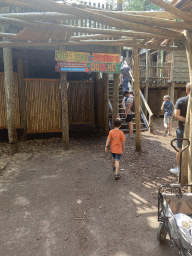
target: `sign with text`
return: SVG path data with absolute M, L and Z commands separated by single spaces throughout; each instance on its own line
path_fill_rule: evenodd
M 121 72 L 120 67 L 121 69 L 121 64 L 119 63 L 102 63 L 92 62 L 94 63 L 89 63 L 88 66 L 90 72 L 94 72 L 111 73 L 118 73 L 120 74 Z
M 55 60 L 57 61 L 61 61 L 78 62 L 83 62 L 87 63 L 89 62 L 88 60 L 88 56 L 90 56 L 90 53 L 78 52 L 65 51 L 61 50 L 56 50 L 55 53 Z
M 120 66 L 121 68 L 120 59 L 120 54 L 97 53 L 89 54 L 91 53 L 77 52 L 72 52 L 60 50 L 60 51 L 56 50 L 58 51 L 55 51 L 55 59 L 57 62 L 55 69 L 55 71 L 60 72 L 93 72 L 114 73 L 121 73 Z
M 88 63 L 84 63 L 72 62 L 64 62 L 58 61 L 55 67 L 55 71 L 60 72 L 64 71 L 69 72 L 89 72 L 88 65 Z

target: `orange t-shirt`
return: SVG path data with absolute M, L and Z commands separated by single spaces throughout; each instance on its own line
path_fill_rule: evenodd
M 120 130 L 116 130 L 114 129 L 109 132 L 108 139 L 110 139 L 110 149 L 112 153 L 121 154 L 122 154 L 122 141 L 125 141 L 125 137 L 123 132 Z

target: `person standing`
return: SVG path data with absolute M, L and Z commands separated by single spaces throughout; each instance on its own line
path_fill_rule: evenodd
M 113 168 L 115 171 L 115 180 L 116 180 L 120 179 L 119 170 L 119 164 L 122 153 L 122 150 L 125 150 L 125 138 L 124 133 L 120 130 L 121 124 L 121 120 L 120 118 L 116 118 L 114 121 L 114 123 L 115 129 L 114 129 L 110 131 L 106 142 L 105 151 L 107 154 L 107 148 L 110 142 L 110 149 L 112 156 L 112 160 Z
M 124 61 L 122 67 L 121 66 L 121 71 L 123 76 L 122 81 L 123 86 L 123 90 L 124 92 L 129 90 L 129 82 L 131 81 L 131 77 L 130 75 L 131 69 L 128 65 L 126 61 Z
M 170 97 L 169 95 L 165 95 L 163 101 L 164 99 L 161 109 L 164 110 L 164 122 L 165 132 L 165 136 L 167 135 L 171 135 L 172 122 L 173 116 L 174 105 L 173 102 L 170 101 Z
M 186 92 L 187 96 L 179 98 L 176 102 L 174 112 L 174 117 L 179 121 L 178 123 L 178 127 L 176 133 L 178 139 L 183 139 L 185 121 L 186 119 L 187 108 L 189 97 L 190 89 L 192 85 L 192 83 L 187 83 L 186 86 Z M 179 176 L 180 168 L 180 156 L 182 148 L 182 140 L 178 140 L 176 145 L 178 150 L 177 154 L 176 155 L 177 165 L 175 168 L 171 169 L 170 170 L 171 173 L 177 175 L 175 176 Z
M 134 100 L 133 91 L 129 91 L 128 93 L 128 97 L 126 101 L 125 102 L 125 106 L 126 106 L 125 110 L 125 114 L 127 121 L 129 129 L 129 136 L 132 140 L 133 136 L 133 121 L 132 123 L 133 119 L 134 115 L 133 116 L 134 112 L 132 111 L 133 103 L 134 105 Z

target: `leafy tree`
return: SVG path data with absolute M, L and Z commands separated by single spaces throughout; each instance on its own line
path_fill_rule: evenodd
M 160 10 L 161 8 L 145 0 L 125 0 L 123 4 L 123 10 L 128 11 L 145 11 L 156 10 Z

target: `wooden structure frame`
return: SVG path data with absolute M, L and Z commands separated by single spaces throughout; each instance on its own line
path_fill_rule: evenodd
M 104 10 L 80 4 L 69 4 L 60 2 L 53 2 L 46 0 L 35 0 L 32 2 L 29 0 L 2 0 L 1 5 L 10 5 L 15 6 L 18 10 L 22 8 L 32 8 L 39 11 L 28 13 L 5 13 L 0 15 L 0 21 L 4 25 L 0 35 L 3 39 L 0 43 L 0 47 L 4 49 L 4 61 L 7 57 L 7 63 L 5 60 L 5 86 L 13 91 L 11 79 L 8 82 L 8 76 L 11 77 L 12 69 L 11 64 L 11 48 L 38 48 L 45 47 L 55 49 L 60 46 L 70 45 L 71 47 L 76 45 L 80 46 L 84 45 L 93 46 L 101 45 L 121 47 L 125 46 L 134 48 L 134 57 L 137 56 L 139 48 L 176 51 L 180 47 L 172 45 L 173 39 L 186 44 L 191 78 L 191 55 L 192 39 L 191 41 L 192 13 L 191 0 L 173 0 L 170 4 L 160 0 L 148 0 L 151 2 L 163 8 L 165 11 L 155 12 L 116 12 L 109 10 Z M 139 106 L 139 79 L 135 79 L 136 97 L 136 120 L 139 120 L 140 113 Z M 8 126 L 10 137 L 10 142 L 15 143 L 14 132 L 15 128 L 12 122 Z M 139 124 L 137 124 L 136 139 L 137 148 L 141 150 L 140 129 Z M 7 112 L 13 117 L 14 113 L 12 103 L 7 95 Z M 62 74 L 62 100 L 66 98 L 66 80 Z M 68 135 L 65 137 L 68 132 L 68 125 L 63 123 L 63 131 L 64 145 L 68 140 Z M 6 33 L 6 25 L 16 27 L 20 30 L 16 33 Z M 139 77 L 138 68 L 138 62 L 135 57 L 134 67 L 135 77 Z M 63 103 L 62 108 L 64 112 L 63 119 L 68 118 L 66 113 L 67 103 Z M 80 27 L 77 22 L 80 20 L 86 20 L 85 25 Z M 108 112 L 108 107 L 106 103 L 104 111 Z M 113 117 L 118 115 L 114 110 Z M 24 103 L 24 98 L 19 101 Z M 84 33 L 84 35 L 79 35 L 79 33 Z M 97 24 L 101 24 L 100 28 Z M 22 72 L 20 72 L 20 76 L 22 76 Z M 20 81 L 22 81 L 22 77 L 20 77 Z M 107 81 L 107 77 L 103 80 Z M 117 104 L 116 100 L 113 104 Z M 179 18 L 179 21 L 175 20 Z

